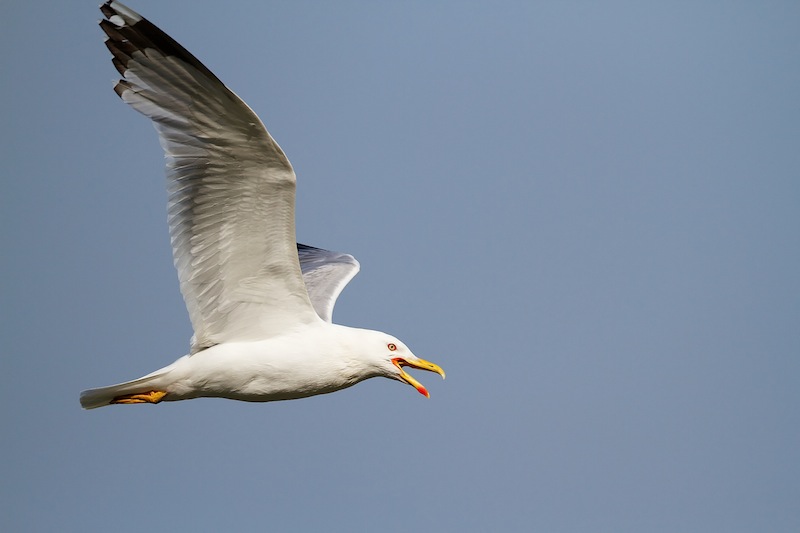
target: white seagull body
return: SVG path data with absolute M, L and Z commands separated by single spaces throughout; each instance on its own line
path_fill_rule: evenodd
M 191 54 L 161 30 L 120 2 L 110 0 L 100 7 L 106 19 L 100 22 L 115 66 L 123 78 L 114 87 L 121 99 L 154 122 L 167 158 L 169 227 L 175 266 L 194 331 L 189 354 L 166 367 L 131 382 L 81 392 L 81 404 L 86 410 L 110 404 L 154 403 L 203 397 L 219 397 L 249 401 L 286 400 L 333 392 L 372 377 L 382 376 L 408 383 L 428 397 L 427 390 L 402 369 L 407 366 L 436 372 L 445 377 L 441 367 L 416 357 L 401 341 L 386 333 L 337 325 L 330 322 L 335 300 L 360 267 L 353 256 L 295 244 L 295 175 L 288 159 L 252 110 Z

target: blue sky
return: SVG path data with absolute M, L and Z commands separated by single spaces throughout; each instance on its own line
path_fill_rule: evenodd
M 363 269 L 339 299 L 334 321 L 393 332 L 419 355 L 442 365 L 449 379 L 415 373 L 431 392 L 430 401 L 397 382 L 374 379 L 340 393 L 292 402 L 257 404 L 210 400 L 80 411 L 78 391 L 142 376 L 186 353 L 191 330 L 178 287 L 167 236 L 162 154 L 153 128 L 112 93 L 115 73 L 97 25 L 96 2 L 46 2 L 0 6 L 2 218 L 2 468 L 0 530 L 137 531 L 147 528 L 205 531 L 467 531 L 622 532 L 797 531 L 800 527 L 800 212 L 800 6 L 792 2 L 337 2 L 137 1 L 128 3 L 187 47 L 257 112 L 290 158 L 298 175 L 297 229 L 301 242 L 355 254 Z

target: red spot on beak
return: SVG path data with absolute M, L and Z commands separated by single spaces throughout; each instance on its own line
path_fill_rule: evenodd
M 430 395 L 426 388 L 417 381 L 411 376 L 404 372 L 402 367 L 407 366 L 414 368 L 420 368 L 426 370 L 431 370 L 428 366 L 434 367 L 440 374 L 443 373 L 436 365 L 420 360 L 420 363 L 416 363 L 409 362 L 399 356 L 391 359 L 392 363 L 397 367 L 400 372 L 400 379 L 408 384 L 413 386 L 418 392 L 428 398 L 430 398 Z

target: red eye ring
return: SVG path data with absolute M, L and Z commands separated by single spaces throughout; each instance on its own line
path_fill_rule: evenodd
M 395 351 L 397 350 L 397 346 L 393 343 L 389 343 L 387 346 L 387 348 L 391 351 Z

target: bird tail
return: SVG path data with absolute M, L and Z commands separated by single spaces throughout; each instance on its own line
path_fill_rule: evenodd
M 171 369 L 171 366 L 134 380 L 105 387 L 85 390 L 80 393 L 80 402 L 83 409 L 93 409 L 116 403 L 159 403 L 166 394 L 157 384 L 158 379 Z

